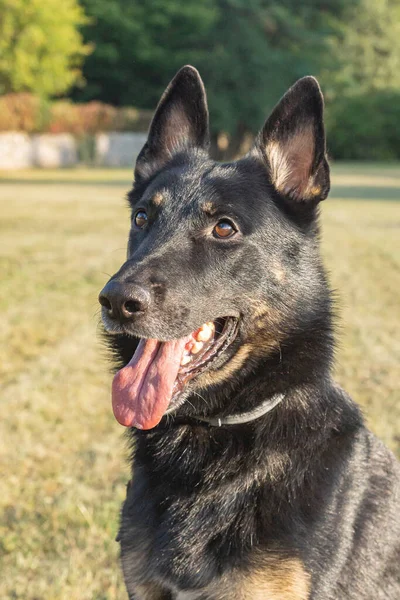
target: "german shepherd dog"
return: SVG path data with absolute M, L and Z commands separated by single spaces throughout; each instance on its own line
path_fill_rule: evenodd
M 247 155 L 235 162 L 217 163 L 209 158 L 208 112 L 204 87 L 197 71 L 188 65 L 180 70 L 161 97 L 146 142 L 137 159 L 133 190 L 128 194 L 132 217 L 127 260 L 100 293 L 103 322 L 120 369 L 114 377 L 112 395 L 115 418 L 127 428 L 132 442 L 132 479 L 122 511 L 119 537 L 124 576 L 130 600 L 400 600 L 400 470 L 393 456 L 365 427 L 358 407 L 331 378 L 334 344 L 332 299 L 319 253 L 318 204 L 327 197 L 330 186 L 323 119 L 323 99 L 317 81 L 309 76 L 298 81 L 276 106 Z

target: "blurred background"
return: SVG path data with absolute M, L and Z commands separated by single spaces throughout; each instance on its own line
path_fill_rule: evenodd
M 53 0 L 0 0 L 0 444 L 0 599 L 111 600 L 126 598 L 118 563 L 116 536 L 119 510 L 129 475 L 122 429 L 113 418 L 110 403 L 111 374 L 100 336 L 97 293 L 124 259 L 129 217 L 124 198 L 132 182 L 134 158 L 143 144 L 153 110 L 169 79 L 187 62 L 199 68 L 208 92 L 211 117 L 213 156 L 223 161 L 245 153 L 272 107 L 296 79 L 309 73 L 318 77 L 325 95 L 328 148 L 332 165 L 332 194 L 322 207 L 322 249 L 339 306 L 336 378 L 362 406 L 370 428 L 400 455 L 400 405 L 398 401 L 400 344 L 400 0 L 280 0 Z

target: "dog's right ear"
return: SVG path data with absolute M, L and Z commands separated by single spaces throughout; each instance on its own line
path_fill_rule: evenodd
M 148 179 L 158 171 L 176 154 L 184 150 L 195 147 L 207 149 L 209 142 L 208 112 L 206 95 L 203 83 L 197 70 L 191 66 L 184 66 L 178 72 L 168 86 L 161 98 L 150 126 L 147 141 L 137 159 L 135 170 L 135 181 L 139 182 Z

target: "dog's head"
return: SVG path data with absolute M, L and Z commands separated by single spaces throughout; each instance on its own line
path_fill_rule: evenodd
M 204 87 L 197 70 L 185 66 L 176 75 L 161 98 L 150 128 L 148 139 L 137 160 L 134 187 L 129 195 L 132 217 L 127 260 L 101 291 L 100 300 L 105 328 L 109 332 L 132 340 L 132 361 L 116 375 L 113 388 L 114 413 L 121 424 L 148 429 L 156 425 L 165 413 L 177 410 L 191 393 L 224 383 L 231 374 L 279 349 L 299 323 L 305 323 L 320 291 L 316 217 L 318 202 L 326 198 L 329 190 L 329 170 L 326 158 L 322 96 L 317 81 L 311 77 L 302 78 L 289 90 L 273 111 L 257 138 L 252 150 L 240 160 L 225 164 L 216 163 L 209 158 L 208 112 Z

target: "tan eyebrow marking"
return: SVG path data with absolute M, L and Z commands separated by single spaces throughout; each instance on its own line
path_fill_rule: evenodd
M 157 192 L 152 198 L 152 203 L 156 206 L 160 206 L 162 205 L 164 201 L 164 197 L 161 192 Z
M 202 203 L 201 208 L 203 211 L 211 215 L 214 215 L 217 211 L 218 210 L 216 206 L 210 201 L 207 201 Z

